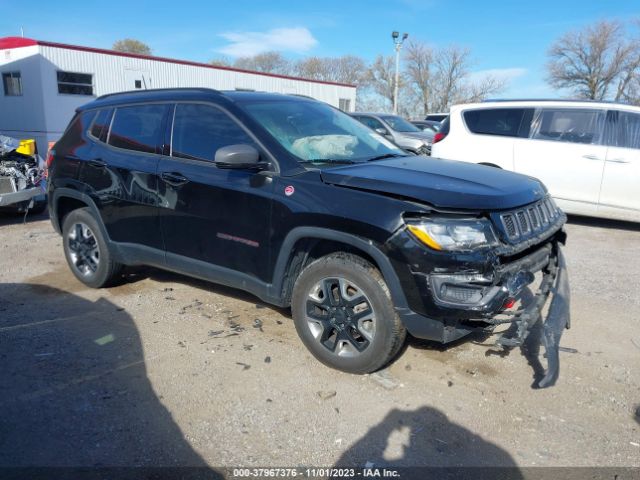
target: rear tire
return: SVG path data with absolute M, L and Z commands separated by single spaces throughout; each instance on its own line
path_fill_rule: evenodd
M 385 366 L 397 353 L 404 343 L 406 331 L 394 308 L 387 286 L 380 272 L 370 263 L 355 255 L 341 252 L 320 258 L 308 265 L 299 276 L 294 287 L 291 304 L 294 323 L 299 336 L 305 345 L 316 358 L 326 365 L 341 371 L 360 374 L 373 372 Z
M 113 256 L 97 222 L 88 208 L 82 208 L 71 211 L 63 220 L 62 230 L 63 240 L 63 246 L 67 262 L 74 275 L 84 284 L 93 288 L 100 288 L 112 285 L 120 276 L 123 265 L 113 260 Z

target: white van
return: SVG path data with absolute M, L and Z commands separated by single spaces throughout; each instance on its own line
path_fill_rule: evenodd
M 577 101 L 498 101 L 452 106 L 450 115 L 434 138 L 432 157 L 478 163 L 510 170 L 539 178 L 547 187 L 561 208 L 568 213 L 640 222 L 640 108 L 616 103 Z

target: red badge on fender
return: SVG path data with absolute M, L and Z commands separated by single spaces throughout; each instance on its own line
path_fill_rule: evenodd
M 284 192 L 286 196 L 291 196 L 294 192 L 295 190 L 293 186 L 289 185 L 290 186 L 285 187 Z

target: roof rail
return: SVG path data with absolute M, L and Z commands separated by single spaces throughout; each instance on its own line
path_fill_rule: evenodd
M 560 102 L 583 103 L 603 103 L 608 104 L 631 105 L 625 102 L 606 100 L 582 99 L 564 99 L 542 98 L 514 98 L 512 99 L 485 99 L 480 103 L 490 103 L 513 102 Z
M 111 93 L 102 95 L 95 99 L 98 100 L 110 97 L 135 93 L 139 94 L 145 92 L 152 92 L 154 93 L 166 91 L 197 91 L 205 93 L 216 93 L 222 95 L 222 92 L 214 89 L 202 87 L 175 87 L 171 88 L 164 88 L 139 90 L 131 90 Z

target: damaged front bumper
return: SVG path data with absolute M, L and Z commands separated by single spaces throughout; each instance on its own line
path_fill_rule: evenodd
M 416 265 L 404 285 L 417 287 L 409 298 L 414 300 L 410 308 L 397 310 L 409 332 L 415 337 L 448 343 L 473 333 L 495 334 L 498 325 L 508 328 L 499 334 L 495 347 L 504 352 L 520 346 L 535 370 L 535 387 L 542 388 L 554 385 L 559 375 L 559 342 L 564 329 L 570 327 L 569 308 L 570 299 L 567 269 L 562 249 L 566 236 L 562 230 L 557 230 L 535 244 L 505 248 L 498 252 L 465 256 L 459 255 L 448 263 L 443 261 L 439 264 L 421 262 L 427 254 L 416 253 L 411 264 Z M 548 365 L 545 369 L 536 355 L 543 346 Z M 466 266 L 466 272 L 462 269 L 460 265 Z M 411 293 L 410 287 L 404 291 Z
M 497 339 L 496 346 L 501 349 L 509 349 L 523 346 L 532 331 L 536 328 L 542 328 L 541 343 L 544 347 L 548 365 L 544 374 L 537 384 L 538 389 L 554 385 L 559 375 L 559 357 L 560 339 L 565 328 L 570 328 L 570 291 L 565 258 L 560 245 L 555 244 L 547 265 L 544 269 L 542 280 L 538 289 L 531 299 L 514 312 L 505 313 L 509 318 L 501 318 L 483 319 L 488 323 L 494 325 L 510 323 L 514 328 L 509 329 Z M 551 300 L 545 319 L 543 319 L 544 307 L 550 296 Z

